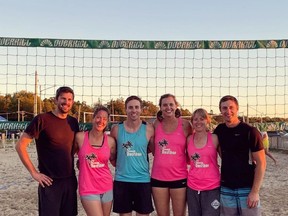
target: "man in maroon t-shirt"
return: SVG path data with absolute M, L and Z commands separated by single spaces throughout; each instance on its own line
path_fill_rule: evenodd
M 74 168 L 74 149 L 73 149 L 75 133 L 79 131 L 79 126 L 76 119 L 68 115 L 74 102 L 74 93 L 72 89 L 64 86 L 59 88 L 56 93 L 55 102 L 56 107 L 53 111 L 37 115 L 28 126 L 19 140 L 16 145 L 16 149 L 22 162 L 32 176 L 39 184 L 38 194 L 39 198 L 39 215 L 43 216 L 48 215 L 58 216 L 62 215 L 73 216 L 77 215 L 77 181 Z M 27 147 L 32 140 L 35 138 L 38 157 L 38 171 L 35 167 L 31 160 L 27 151 Z

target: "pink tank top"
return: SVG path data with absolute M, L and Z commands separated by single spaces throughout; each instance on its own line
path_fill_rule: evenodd
M 194 144 L 194 133 L 189 141 L 187 148 L 190 162 L 190 167 L 188 175 L 188 187 L 194 190 L 200 191 L 211 190 L 216 188 L 220 186 L 220 174 L 219 167 L 217 161 L 217 151 L 212 139 L 212 134 L 208 131 L 207 137 L 207 141 L 206 145 L 202 148 L 196 148 Z
M 91 147 L 88 137 L 88 132 L 85 132 L 83 144 L 78 153 L 79 163 L 79 194 L 81 195 L 102 194 L 108 191 L 113 189 L 113 179 L 112 175 L 108 166 L 108 162 L 110 157 L 110 148 L 108 142 L 108 138 L 106 134 L 104 134 L 104 141 L 102 147 L 97 148 Z
M 155 145 L 155 149 L 154 158 L 151 176 L 152 178 L 163 181 L 173 181 L 177 180 L 186 179 L 187 177 L 186 149 L 186 138 L 183 129 L 182 124 L 182 120 L 180 117 L 178 120 L 178 125 L 175 131 L 170 133 L 166 133 L 163 129 L 163 125 L 160 121 L 158 125 L 155 130 L 155 140 L 154 138 Z

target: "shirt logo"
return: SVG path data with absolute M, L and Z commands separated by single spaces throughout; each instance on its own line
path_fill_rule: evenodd
M 218 200 L 214 200 L 211 204 L 211 205 L 214 209 L 218 209 L 220 206 L 220 202 Z
M 195 162 L 194 163 L 198 160 L 200 159 L 200 153 L 199 155 L 196 151 L 196 153 L 193 154 L 195 155 L 191 155 L 191 160 Z
M 126 141 L 128 142 L 122 144 L 122 148 L 125 148 L 126 151 L 132 147 L 133 145 L 130 141 Z
M 90 167 L 93 168 L 99 168 L 104 167 L 104 164 L 98 161 L 98 156 L 93 153 L 86 155 L 85 159 L 87 160 Z
M 176 154 L 176 152 L 171 150 L 172 149 L 166 147 L 170 144 L 169 143 L 166 139 L 163 139 L 159 141 L 158 144 L 160 146 L 160 150 L 161 154 L 165 154 L 174 155 Z
M 191 155 L 191 160 L 194 162 L 195 168 L 208 168 L 209 166 L 209 164 L 205 164 L 204 162 L 199 160 L 201 157 L 199 153 L 195 152 L 194 155 Z
M 168 141 L 165 139 L 161 140 L 158 142 L 158 143 L 161 148 L 163 148 L 167 146 L 168 145 Z
M 137 157 L 142 156 L 142 153 L 136 152 L 136 150 L 133 150 L 131 149 L 133 146 L 132 142 L 128 141 L 127 142 L 122 144 L 122 148 L 126 148 L 125 149 L 126 156 L 132 156 Z

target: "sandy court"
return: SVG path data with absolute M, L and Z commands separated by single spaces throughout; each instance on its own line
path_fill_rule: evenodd
M 7 144 L 5 150 L 0 142 L 0 203 L 1 208 L 0 215 L 7 216 L 26 215 L 24 216 L 33 215 L 38 215 L 37 184 L 31 177 L 26 169 L 22 164 L 16 152 L 12 147 L 14 143 Z M 278 161 L 278 166 L 274 165 L 271 159 L 267 157 L 267 168 L 265 177 L 261 192 L 261 199 L 263 210 L 263 216 L 284 216 L 288 215 L 288 165 L 287 167 L 288 152 L 280 151 L 271 151 Z M 36 165 L 37 158 L 35 146 L 32 143 L 28 150 L 33 161 Z M 80 202 L 78 202 L 79 207 L 78 210 L 80 216 L 84 216 L 85 214 Z M 116 215 L 115 213 L 110 215 Z

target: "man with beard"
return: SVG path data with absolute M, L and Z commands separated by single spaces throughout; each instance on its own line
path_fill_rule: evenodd
M 75 133 L 79 131 L 78 123 L 76 119 L 68 115 L 74 102 L 74 91 L 69 87 L 64 86 L 59 88 L 56 92 L 55 103 L 55 109 L 49 112 L 40 114 L 35 117 L 28 126 L 19 140 L 16 145 L 16 149 L 21 160 L 24 165 L 30 173 L 33 178 L 39 183 L 38 193 L 39 201 L 39 215 L 43 216 L 48 215 L 58 216 L 62 215 L 69 216 L 73 216 L 77 215 L 77 181 L 74 168 L 74 149 L 73 145 L 74 141 Z M 27 147 L 34 137 L 38 156 L 38 170 L 36 169 L 31 160 L 27 151 Z

